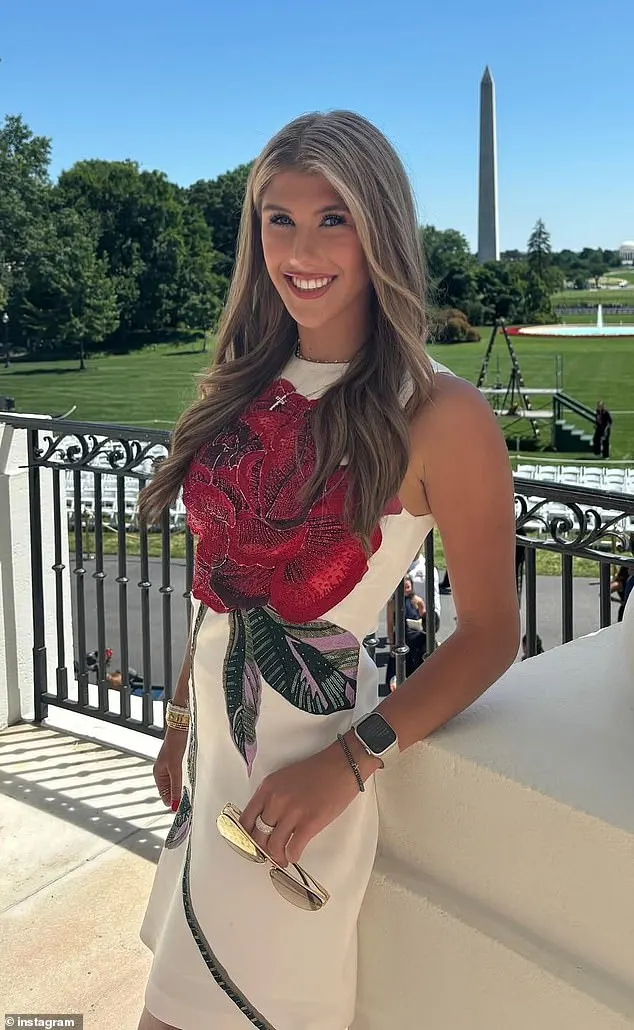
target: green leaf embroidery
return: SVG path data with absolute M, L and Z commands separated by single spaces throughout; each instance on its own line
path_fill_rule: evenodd
M 245 761 L 250 775 L 257 750 L 256 725 L 260 707 L 262 686 L 259 671 L 254 661 L 251 627 L 245 612 L 238 610 L 229 613 L 229 640 L 225 657 L 223 674 L 226 705 L 233 740 Z
M 229 613 L 229 637 L 223 671 L 226 706 L 232 738 L 247 767 L 250 776 L 257 751 L 256 726 L 261 704 L 262 680 L 295 707 L 313 715 L 328 715 L 353 708 L 356 700 L 356 685 L 359 656 L 359 642 L 352 634 L 329 622 L 319 621 L 303 624 L 286 623 L 271 608 L 253 608 L 246 610 L 235 610 Z
M 293 705 L 308 713 L 326 715 L 353 708 L 356 697 L 356 682 L 359 657 L 359 643 L 352 634 L 329 622 L 319 621 L 302 624 L 285 623 L 271 608 L 254 608 L 245 613 L 252 627 L 253 651 L 255 661 L 265 681 Z

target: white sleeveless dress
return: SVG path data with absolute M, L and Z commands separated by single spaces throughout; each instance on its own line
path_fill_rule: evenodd
M 150 1013 L 181 1030 L 247 1030 L 344 1030 L 353 1022 L 357 981 L 357 919 L 374 861 L 377 838 L 377 809 L 373 778 L 346 811 L 307 846 L 300 862 L 331 894 L 322 911 L 306 912 L 293 907 L 276 892 L 265 868 L 239 857 L 219 835 L 215 820 L 227 801 L 243 809 L 265 776 L 325 748 L 378 703 L 378 672 L 362 645 L 432 526 L 432 516 L 413 517 L 396 500 L 388 506 L 373 539 L 374 552 L 368 561 L 341 521 L 346 482 L 345 465 L 332 477 L 324 496 L 306 515 L 299 512 L 297 494 L 315 459 L 306 416 L 319 396 L 343 374 L 340 364 L 315 364 L 293 357 L 281 377 L 262 393 L 235 425 L 198 453 L 183 487 L 189 522 L 198 539 L 193 595 L 194 657 L 190 686 L 191 726 L 184 766 L 182 798 L 159 861 L 140 937 L 154 954 L 145 1000 Z

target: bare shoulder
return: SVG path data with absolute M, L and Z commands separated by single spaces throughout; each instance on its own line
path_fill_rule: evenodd
M 518 620 L 515 575 L 515 519 L 513 480 L 506 442 L 487 399 L 473 386 L 460 378 L 445 374 L 435 374 L 433 394 L 414 418 L 411 428 L 411 459 L 442 541 L 453 590 L 459 626 L 467 623 L 478 626 L 494 640 L 505 639 L 510 653 L 517 645 Z
M 411 429 L 412 453 L 422 480 L 427 479 L 423 472 L 442 461 L 460 456 L 463 461 L 478 451 L 492 453 L 503 453 L 508 468 L 508 453 L 495 417 L 487 400 L 475 386 L 456 376 L 439 373 L 434 376 L 434 387 L 430 397 L 413 419 Z

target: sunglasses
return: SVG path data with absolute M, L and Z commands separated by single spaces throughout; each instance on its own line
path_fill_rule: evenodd
M 224 840 L 243 857 L 259 864 L 270 863 L 270 878 L 277 892 L 287 901 L 299 908 L 308 911 L 318 911 L 328 902 L 329 896 L 325 889 L 297 864 L 291 866 L 296 875 L 277 865 L 252 838 L 240 823 L 242 812 L 229 802 L 224 807 L 217 819 L 217 827 Z

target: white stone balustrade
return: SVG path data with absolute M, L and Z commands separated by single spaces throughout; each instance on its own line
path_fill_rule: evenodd
M 381 840 L 375 871 L 363 908 L 360 932 L 360 1008 L 352 1030 L 385 1030 L 389 1026 L 436 1030 L 619 1030 L 634 1027 L 634 606 L 629 605 L 623 622 L 514 666 L 474 706 L 425 743 L 406 752 L 397 766 L 376 777 L 381 809 Z

